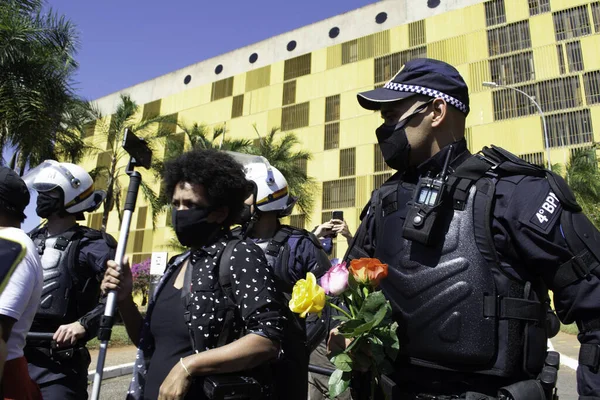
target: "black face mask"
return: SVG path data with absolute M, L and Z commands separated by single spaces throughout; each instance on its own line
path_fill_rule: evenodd
M 252 206 L 247 204 L 244 204 L 244 206 L 241 213 L 240 212 L 239 222 L 242 226 L 250 222 L 253 216 L 251 210 Z
M 410 119 L 425 109 L 433 100 L 433 99 L 418 107 L 409 115 L 398 122 L 395 126 L 383 124 L 376 130 L 376 134 L 384 160 L 389 167 L 401 172 L 405 171 L 409 165 L 409 159 L 411 148 L 407 138 L 405 128 Z
M 207 222 L 207 217 L 213 209 L 207 208 L 192 208 L 184 210 L 173 210 L 172 215 L 172 223 L 178 239 L 183 246 L 197 248 L 207 245 L 221 226 L 219 223 L 215 223 Z
M 38 193 L 37 202 L 36 212 L 39 217 L 43 218 L 47 218 L 52 215 L 56 213 L 60 213 L 63 209 L 63 202 L 61 198 L 52 197 L 44 193 Z

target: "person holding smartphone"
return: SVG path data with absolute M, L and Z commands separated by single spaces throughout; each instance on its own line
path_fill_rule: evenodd
M 323 247 L 328 255 L 331 255 L 333 250 L 333 239 L 339 234 L 346 238 L 349 247 L 353 238 L 353 237 L 343 216 L 343 211 L 332 211 L 332 217 L 329 221 L 319 225 L 313 229 L 312 233 L 318 238 L 320 239 L 322 247 Z
M 23 180 L 11 169 L 4 167 L 0 167 L 0 237 L 20 242 L 26 249 L 26 255 L 14 271 L 0 297 L 0 330 L 2 334 L 1 338 L 5 343 L 6 361 L 2 375 L 2 387 L 4 399 L 34 400 L 43 398 L 37 385 L 30 377 L 28 372 L 27 361 L 24 356 L 24 349 L 26 342 L 26 335 L 30 328 L 39 305 L 43 282 L 42 267 L 38 254 L 32 241 L 20 227 L 25 217 L 24 211 L 30 200 L 30 194 Z

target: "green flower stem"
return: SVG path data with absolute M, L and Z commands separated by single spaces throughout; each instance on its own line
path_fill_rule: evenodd
M 335 309 L 339 311 L 345 315 L 345 316 L 349 318 L 354 318 L 344 310 L 333 303 L 329 303 L 330 306 Z

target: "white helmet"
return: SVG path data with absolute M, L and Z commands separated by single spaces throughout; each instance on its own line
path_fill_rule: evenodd
M 282 173 L 276 168 L 270 165 L 267 159 L 261 156 L 255 156 L 238 153 L 228 152 L 231 155 L 243 166 L 247 181 L 253 182 L 255 186 L 255 207 L 262 212 L 278 211 L 280 217 L 286 216 L 290 214 L 296 202 L 290 195 L 288 185 L 286 180 Z
M 100 205 L 107 194 L 103 191 L 94 189 L 94 183 L 90 175 L 81 167 L 77 165 L 69 163 L 60 163 L 54 160 L 47 160 L 27 173 L 23 178 L 28 187 L 39 192 L 46 192 L 57 188 L 61 189 L 64 196 L 64 208 L 67 213 L 72 214 L 96 210 Z

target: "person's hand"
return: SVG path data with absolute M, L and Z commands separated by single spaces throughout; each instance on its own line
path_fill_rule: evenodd
M 329 337 L 327 343 L 327 357 L 331 358 L 341 353 L 352 343 L 352 339 L 346 338 L 341 334 L 339 332 L 337 328 L 330 330 Z
M 55 340 L 58 346 L 61 347 L 71 346 L 75 344 L 78 340 L 83 338 L 87 332 L 78 320 L 72 323 L 65 325 L 61 325 L 56 331 L 53 336 L 53 340 Z
M 133 283 L 131 271 L 129 265 L 128 258 L 124 257 L 120 273 L 117 269 L 118 267 L 116 262 L 112 260 L 107 261 L 107 267 L 101 286 L 101 290 L 104 295 L 114 289 L 117 293 L 117 302 L 121 302 L 131 296 Z
M 183 399 L 189 390 L 191 385 L 192 379 L 184 369 L 180 361 L 175 364 L 159 388 L 158 400 L 176 400 Z M 187 359 L 183 358 L 182 362 L 185 363 Z
M 336 233 L 340 234 L 346 238 L 346 239 L 350 240 L 352 239 L 352 235 L 349 230 L 348 226 L 346 222 L 342 220 L 335 219 L 330 221 L 333 225 L 332 231 Z
M 321 238 L 329 236 L 336 234 L 333 230 L 334 226 L 331 221 L 319 225 L 313 232 L 317 238 Z

